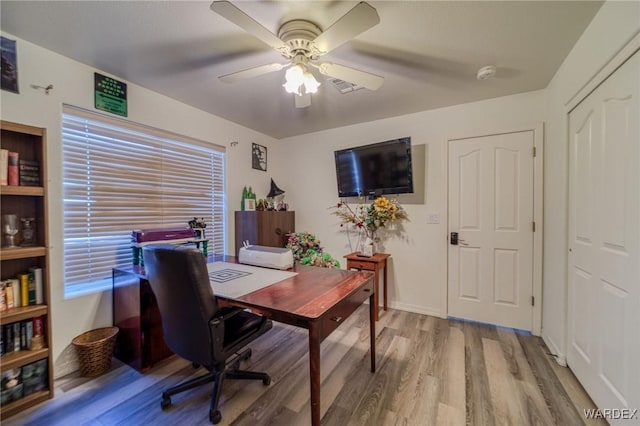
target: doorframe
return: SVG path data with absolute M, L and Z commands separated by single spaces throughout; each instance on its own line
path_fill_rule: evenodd
M 535 231 L 533 237 L 533 254 L 532 265 L 533 269 L 532 284 L 532 292 L 535 302 L 532 311 L 531 331 L 533 335 L 540 336 L 542 326 L 542 296 L 543 248 L 544 218 L 543 211 L 544 189 L 543 185 L 544 141 L 544 121 L 528 126 L 517 127 L 512 129 L 506 128 L 491 132 L 478 132 L 478 134 L 447 138 L 446 155 L 446 175 L 445 179 L 446 185 L 446 217 L 447 231 L 445 236 L 446 240 L 447 266 L 449 262 L 449 250 L 448 246 L 449 230 L 449 168 L 450 142 L 481 137 L 533 131 L 533 145 L 535 150 L 533 186 L 533 219 L 535 223 Z M 449 268 L 447 267 L 446 291 L 443 292 L 443 301 L 444 311 L 448 316 Z

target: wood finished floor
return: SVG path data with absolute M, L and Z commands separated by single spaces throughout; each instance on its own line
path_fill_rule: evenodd
M 382 313 L 377 326 L 377 373 L 369 372 L 369 354 L 368 306 L 364 305 L 322 344 L 322 424 L 327 425 L 591 425 L 607 423 L 594 421 L 585 422 L 582 409 L 595 407 L 569 369 L 557 365 L 540 338 L 515 333 L 510 330 L 392 310 Z M 2 425 L 208 425 L 209 385 L 174 396 L 172 408 L 163 412 L 160 407 L 161 391 L 204 370 L 194 370 L 186 360 L 173 358 L 143 375 L 114 359 L 111 372 L 92 380 L 72 375 L 57 380 L 54 399 L 4 421 Z M 273 330 L 252 343 L 253 356 L 244 367 L 270 373 L 273 383 L 266 388 L 260 382 L 226 381 L 221 399 L 222 425 L 310 425 L 307 335 L 305 330 L 274 323 Z

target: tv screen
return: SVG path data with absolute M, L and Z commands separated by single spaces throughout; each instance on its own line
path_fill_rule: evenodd
M 340 197 L 359 196 L 364 195 L 375 196 L 385 194 L 413 193 L 411 154 L 411 137 L 406 137 L 373 144 L 335 151 L 335 157 L 338 191 Z

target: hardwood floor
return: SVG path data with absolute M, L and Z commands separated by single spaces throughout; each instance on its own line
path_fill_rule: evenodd
M 322 424 L 329 425 L 583 425 L 607 424 L 584 420 L 583 409 L 595 407 L 569 370 L 557 365 L 540 338 L 516 333 L 511 330 L 392 310 L 382 313 L 377 324 L 377 372 L 372 374 L 369 369 L 368 306 L 364 305 L 356 312 L 322 344 Z M 160 396 L 163 389 L 203 372 L 192 368 L 187 361 L 175 357 L 143 375 L 116 360 L 110 373 L 91 380 L 73 375 L 56 380 L 55 399 L 6 420 L 2 425 L 207 425 L 210 389 L 208 385 L 172 397 L 173 404 L 166 412 L 160 409 Z M 307 335 L 305 330 L 274 323 L 273 330 L 252 343 L 253 356 L 246 364 L 245 368 L 269 372 L 273 383 L 266 388 L 260 381 L 226 381 L 221 399 L 222 425 L 306 425 L 310 423 Z

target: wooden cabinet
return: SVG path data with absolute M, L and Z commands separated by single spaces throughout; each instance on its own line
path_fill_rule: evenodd
M 161 361 L 165 360 L 173 354 L 164 342 L 161 317 L 154 294 L 144 272 L 144 267 L 138 266 L 132 266 L 113 269 L 113 311 L 114 325 L 119 328 L 115 350 L 116 357 L 139 371 L 144 371 Z
M 235 255 L 238 256 L 239 250 L 242 246 L 243 242 L 248 240 L 250 244 L 277 247 L 284 247 L 287 242 L 288 234 L 295 232 L 295 211 L 235 211 Z
M 36 404 L 53 397 L 53 379 L 51 345 L 51 320 L 49 280 L 48 234 L 47 230 L 46 151 L 46 129 L 8 122 L 3 120 L 0 123 L 1 134 L 0 143 L 2 149 L 18 153 L 20 159 L 36 162 L 37 166 L 31 166 L 39 179 L 31 183 L 39 186 L 0 186 L 2 216 L 10 214 L 17 215 L 21 231 L 16 236 L 17 248 L 5 248 L 5 234 L 1 234 L 3 246 L 0 250 L 1 268 L 0 272 L 2 281 L 13 279 L 35 267 L 42 269 L 42 295 L 43 303 L 10 308 L 0 312 L 0 323 L 3 333 L 8 326 L 33 327 L 35 318 L 37 326 L 42 326 L 43 338 L 39 349 L 27 349 L 28 344 L 21 342 L 19 350 L 6 351 L 0 358 L 0 371 L 3 377 L 11 376 L 18 381 L 18 388 L 9 395 L 3 392 L 0 408 L 0 419 L 4 419 Z M 33 238 L 31 245 L 24 245 L 21 218 L 32 218 Z M 2 339 L 7 349 L 6 338 Z

